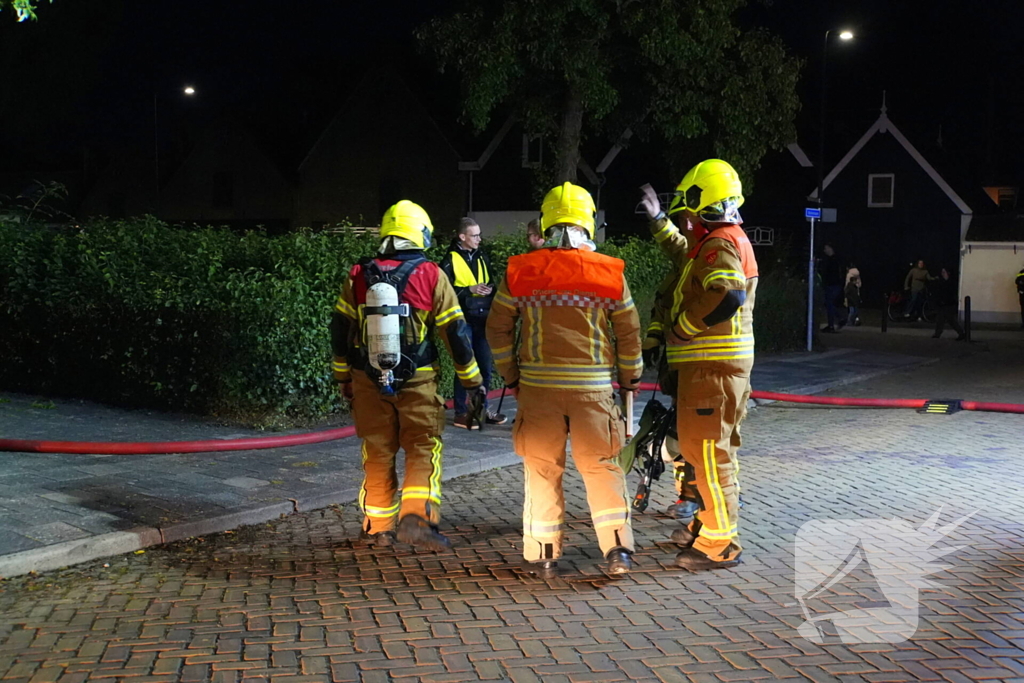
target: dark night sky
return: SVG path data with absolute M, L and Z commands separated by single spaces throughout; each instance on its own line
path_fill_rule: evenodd
M 446 131 L 463 139 L 455 141 L 470 156 L 483 146 L 455 125 L 457 85 L 434 74 L 430 61 L 415 52 L 410 31 L 452 3 L 403 0 L 372 3 L 312 0 L 289 4 L 264 0 L 191 2 L 146 0 L 60 0 L 40 8 L 37 25 L 13 24 L 8 13 L 0 18 L 0 170 L 67 168 L 81 164 L 82 148 L 107 149 L 152 138 L 152 96 L 157 89 L 164 126 L 197 125 L 231 115 L 270 131 L 288 130 L 293 136 L 311 135 L 331 115 L 355 80 L 373 63 L 385 59 L 397 65 Z M 1016 0 L 899 1 L 774 0 L 769 6 L 756 0 L 740 15 L 745 23 L 765 25 L 782 36 L 793 53 L 806 60 L 800 91 L 803 106 L 798 121 L 801 142 L 813 159 L 817 149 L 821 46 L 824 29 L 851 26 L 859 36 L 855 42 L 831 45 L 829 61 L 829 158 L 843 153 L 877 115 L 883 89 L 887 91 L 890 117 L 917 143 L 934 142 L 941 124 L 945 144 L 978 173 L 985 169 L 990 140 L 997 170 L 1004 176 L 1020 177 L 1023 152 L 1018 122 L 1024 119 L 1024 92 L 1019 81 L 1024 61 L 1024 4 Z M 200 96 L 185 102 L 178 93 L 184 83 L 195 83 Z M 276 135 L 282 145 L 294 144 L 286 135 Z

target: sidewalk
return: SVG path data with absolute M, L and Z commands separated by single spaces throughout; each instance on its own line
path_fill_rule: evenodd
M 354 501 L 362 476 L 358 440 L 353 438 L 323 444 L 258 451 L 173 455 L 117 456 L 0 453 L 0 577 L 50 569 L 159 544 L 259 523 L 284 515 Z M 257 433 L 211 425 L 190 418 L 143 411 L 128 411 L 75 401 L 37 402 L 32 397 L 5 395 L 0 403 L 0 435 L 11 438 L 93 441 L 148 441 L 239 438 Z M 935 360 L 922 356 L 843 348 L 815 354 L 786 354 L 762 358 L 753 370 L 754 389 L 798 393 L 813 393 Z M 445 480 L 515 464 L 507 425 L 471 433 L 450 428 L 445 434 Z M 501 410 L 513 418 L 515 402 L 507 398 Z

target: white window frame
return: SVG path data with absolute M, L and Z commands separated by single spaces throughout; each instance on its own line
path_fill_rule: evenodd
M 892 208 L 894 205 L 895 189 L 895 182 L 893 173 L 868 174 L 867 201 L 868 208 Z M 888 178 L 890 181 L 890 198 L 888 202 L 874 202 L 872 194 L 873 186 L 875 178 Z

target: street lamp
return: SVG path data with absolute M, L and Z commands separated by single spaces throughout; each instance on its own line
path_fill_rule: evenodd
M 823 185 L 825 157 L 826 101 L 827 87 L 827 59 L 830 30 L 825 31 L 823 44 L 820 113 L 819 149 L 818 160 L 818 176 L 816 197 L 819 208 L 824 209 L 823 194 Z M 814 310 L 814 242 L 815 218 L 811 217 L 810 224 L 808 282 L 807 335 L 807 350 L 811 351 L 813 346 Z M 843 30 L 838 33 L 838 37 L 844 42 L 852 40 L 855 35 L 849 30 Z
M 817 197 L 819 206 L 823 206 L 823 176 L 825 156 L 826 97 L 827 93 L 827 61 L 829 38 L 832 30 L 827 30 L 824 35 L 822 58 L 821 96 L 820 103 L 820 137 L 819 141 Z M 849 30 L 842 30 L 837 36 L 844 42 L 852 40 L 855 35 Z
M 154 172 L 156 196 L 159 197 L 159 182 L 160 178 L 159 165 L 159 140 L 158 117 L 158 93 L 154 90 L 153 97 L 153 112 L 154 134 Z M 187 85 L 182 88 L 182 93 L 186 96 L 191 97 L 196 94 L 195 86 Z

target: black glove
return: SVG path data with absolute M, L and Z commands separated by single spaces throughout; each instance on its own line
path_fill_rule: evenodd
M 475 420 L 482 428 L 486 415 L 487 387 L 481 384 L 470 392 L 468 410 L 471 423 Z
M 656 346 L 651 348 L 645 349 L 642 352 L 642 359 L 645 368 L 654 368 L 658 366 L 661 354 L 661 346 Z

